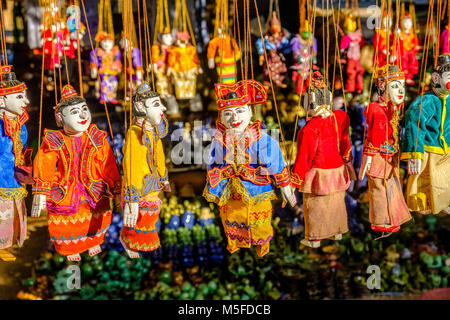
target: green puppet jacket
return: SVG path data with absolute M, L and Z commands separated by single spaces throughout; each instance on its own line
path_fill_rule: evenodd
M 424 151 L 444 155 L 450 152 L 450 110 L 446 110 L 450 103 L 450 95 L 440 97 L 434 91 L 430 91 L 423 94 L 422 105 L 420 109 L 421 101 L 420 96 L 415 99 L 406 112 L 405 120 L 405 131 L 402 143 L 402 148 L 401 159 L 405 160 L 410 159 L 423 159 Z M 417 149 L 416 146 L 416 136 L 417 138 Z M 419 121 L 419 113 L 420 115 L 420 124 Z

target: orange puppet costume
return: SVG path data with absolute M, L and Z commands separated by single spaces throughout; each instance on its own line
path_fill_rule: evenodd
M 110 199 L 120 193 L 120 177 L 112 150 L 106 139 L 106 133 L 98 129 L 96 125 L 91 124 L 88 129 L 79 136 L 68 136 L 64 130 L 45 130 L 43 140 L 34 161 L 34 169 L 36 173 L 35 183 L 33 187 L 33 194 L 46 195 L 46 206 L 48 210 L 48 226 L 50 237 L 58 253 L 65 255 L 72 255 L 80 253 L 103 243 L 105 234 L 110 224 L 112 216 Z M 73 94 L 73 88 L 66 85 L 63 89 L 61 103 L 54 108 L 58 109 L 62 102 Z
M 194 98 L 196 91 L 196 86 L 197 76 L 200 71 L 200 63 L 196 48 L 196 47 L 189 43 L 190 35 L 186 32 L 177 32 L 177 45 L 171 47 L 168 51 L 168 68 L 167 73 L 172 79 L 175 89 L 175 95 L 177 99 L 190 99 Z
M 235 40 L 231 38 L 228 34 L 223 34 L 225 35 L 220 35 L 214 38 L 209 42 L 207 50 L 207 59 L 214 59 L 216 66 L 216 70 L 219 77 L 219 82 L 225 84 L 235 84 L 237 75 L 236 63 L 241 57 L 241 53 L 237 44 Z
M 291 177 L 292 185 L 298 188 L 303 194 L 303 209 L 305 221 L 305 241 L 314 241 L 337 236 L 348 232 L 347 213 L 345 202 L 345 191 L 349 188 L 351 177 L 348 169 L 352 159 L 349 131 L 350 119 L 344 111 L 338 110 L 333 112 L 331 105 L 331 94 L 327 88 L 319 72 L 314 72 L 311 83 L 311 96 L 314 114 L 299 132 L 297 140 L 298 145 L 297 154 Z M 321 94 L 322 99 L 316 98 Z

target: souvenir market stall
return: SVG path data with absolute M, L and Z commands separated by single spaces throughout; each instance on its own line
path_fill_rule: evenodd
M 267 1 L 257 0 L 44 0 L 0 1 L 0 172 L 0 298 L 32 300 L 111 299 L 139 300 L 370 299 L 426 299 L 439 289 L 439 297 L 448 299 L 450 271 L 450 113 L 445 110 L 450 91 L 450 2 L 443 0 L 380 0 Z M 372 268 L 378 268 L 381 277 L 373 283 Z M 72 268 L 79 268 L 79 278 L 73 282 Z

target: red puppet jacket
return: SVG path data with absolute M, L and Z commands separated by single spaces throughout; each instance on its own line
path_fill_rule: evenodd
M 387 106 L 382 105 L 376 101 L 369 104 L 369 105 L 364 112 L 366 123 L 368 127 L 366 139 L 363 152 L 364 156 L 373 156 L 375 160 L 372 164 L 368 174 L 372 176 L 381 177 L 385 176 L 387 172 L 386 171 L 385 165 L 392 162 L 392 157 L 399 152 L 398 136 L 399 110 L 394 110 L 392 102 L 389 102 Z M 387 166 L 391 169 L 391 164 Z M 386 161 L 381 161 L 383 159 Z
M 347 190 L 350 183 L 350 176 L 346 166 L 344 164 L 352 159 L 350 139 L 349 138 L 349 127 L 350 121 L 348 116 L 344 111 L 336 110 L 333 115 L 326 118 L 318 117 L 311 118 L 303 128 L 299 131 L 297 139 L 298 143 L 296 160 L 293 168 L 292 179 L 292 184 L 303 192 L 319 195 L 327 195 L 339 191 Z

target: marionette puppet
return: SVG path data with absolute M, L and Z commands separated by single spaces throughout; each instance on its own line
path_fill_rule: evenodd
M 440 46 L 441 54 L 450 54 L 450 35 L 449 31 L 450 29 L 450 25 L 446 25 L 444 29 L 441 34 L 440 39 Z
M 22 246 L 26 236 L 26 210 L 24 198 L 28 195 L 24 184 L 29 184 L 31 170 L 27 170 L 27 166 L 32 165 L 26 161 L 32 160 L 26 156 L 27 134 L 25 123 L 28 119 L 28 115 L 26 111 L 29 101 L 26 95 L 27 89 L 25 84 L 17 80 L 14 72 L 11 72 L 11 65 L 0 66 L 0 183 L 0 249 L 6 249 L 16 244 Z M 15 261 L 15 256 L 5 252 L 0 252 L 0 259 Z
M 419 42 L 418 38 L 413 27 L 413 23 L 412 18 L 407 12 L 401 20 L 401 27 L 399 35 L 399 46 L 401 61 L 397 62 L 401 64 L 401 70 L 404 72 L 406 80 L 406 84 L 410 85 L 414 85 L 416 83 L 411 79 L 417 74 L 419 70 L 419 66 L 418 62 L 417 53 L 420 49 Z
M 124 53 L 131 52 L 131 64 L 130 66 L 127 59 L 126 72 L 127 94 L 127 101 L 130 96 L 134 93 L 137 87 L 142 83 L 143 79 L 141 55 L 140 49 L 129 39 L 123 36 L 120 42 L 121 48 Z
M 308 21 L 305 21 L 303 26 L 299 30 L 299 32 L 290 42 L 291 49 L 293 53 L 295 64 L 289 68 L 294 70 L 292 74 L 292 79 L 296 84 L 296 94 L 305 93 L 308 86 L 308 82 L 310 73 L 317 61 L 317 41 L 313 34 Z
M 390 53 L 390 48 L 392 48 L 393 40 L 393 33 L 391 32 L 392 22 L 392 18 L 386 11 L 381 18 L 381 24 L 380 28 L 376 28 L 373 39 L 373 45 L 376 51 L 374 51 L 377 56 L 377 66 L 380 67 L 386 65 L 387 61 L 388 50 Z
M 99 44 L 99 47 L 93 50 L 90 55 L 91 79 L 97 79 L 98 73 L 101 81 L 96 83 L 96 92 L 97 98 L 100 98 L 100 103 L 108 103 L 117 104 L 118 74 L 122 71 L 121 54 L 119 47 L 114 44 L 114 36 L 103 31 L 101 31 L 96 35 L 96 40 Z
M 48 209 L 48 226 L 50 237 L 57 252 L 66 256 L 69 261 L 80 261 L 80 253 L 88 250 L 90 257 L 101 252 L 100 246 L 104 240 L 104 236 L 111 222 L 112 217 L 110 200 L 120 193 L 120 177 L 116 164 L 113 152 L 107 140 L 107 134 L 91 122 L 91 114 L 84 98 L 80 97 L 69 84 L 62 88 L 61 100 L 55 108 L 55 116 L 58 126 L 62 126 L 63 130 L 45 130 L 42 142 L 34 161 L 35 181 L 33 188 L 33 197 L 32 217 L 38 217 L 43 209 Z
M 86 31 L 86 27 L 80 20 L 80 7 L 76 5 L 72 5 L 66 8 L 67 21 L 65 30 L 66 46 L 65 44 L 67 58 L 75 59 L 75 51 L 78 50 L 78 40 L 80 43 L 80 47 L 82 44 L 82 40 Z M 78 30 L 78 35 L 76 34 Z
M 134 117 L 132 126 L 128 129 L 123 150 L 123 168 L 124 176 L 123 185 L 124 215 L 124 226 L 121 232 L 120 240 L 129 257 L 134 258 L 140 257 L 139 251 L 152 251 L 160 247 L 160 241 L 155 226 L 159 216 L 162 202 L 158 195 L 161 190 L 170 191 L 167 169 L 165 165 L 165 157 L 161 139 L 168 134 L 168 123 L 163 113 L 166 109 L 162 103 L 159 94 L 153 91 L 147 82 L 143 82 L 136 90 L 133 100 L 133 113 Z
M 197 75 L 203 72 L 200 66 L 199 58 L 195 47 L 190 42 L 190 34 L 186 31 L 178 31 L 176 35 L 176 45 L 171 47 L 168 51 L 168 64 L 167 75 L 170 77 L 175 88 L 175 95 L 177 99 L 191 99 L 195 97 L 196 89 Z
M 369 217 L 372 230 L 384 232 L 397 232 L 402 224 L 410 220 L 411 216 L 403 196 L 399 173 L 399 138 L 398 133 L 400 116 L 403 109 L 405 94 L 405 78 L 404 73 L 400 71 L 397 65 L 386 65 L 377 69 L 377 84 L 379 100 L 369 104 L 366 108 L 364 115 L 367 126 L 367 137 L 364 144 L 362 161 L 360 171 L 360 180 L 363 180 L 365 173 L 368 177 Z
M 221 219 L 228 239 L 227 249 L 232 253 L 236 252 L 239 248 L 249 248 L 253 245 L 257 246 L 257 254 L 261 257 L 269 252 L 273 231 L 271 223 L 272 211 L 271 200 L 276 199 L 273 184 L 281 190 L 283 199 L 295 207 L 296 199 L 290 184 L 290 177 L 278 143 L 261 128 L 261 121 L 252 122 L 252 112 L 251 105 L 264 103 L 267 99 L 266 89 L 259 83 L 253 80 L 242 80 L 233 85 L 216 84 L 215 88 L 218 99 L 219 116 L 211 145 L 211 153 L 207 170 L 207 182 L 203 195 L 208 202 L 214 202 L 219 206 Z
M 345 85 L 345 91 L 352 93 L 356 92 L 360 94 L 364 88 L 363 81 L 364 68 L 362 66 L 360 60 L 361 55 L 359 50 L 364 43 L 362 32 L 359 28 L 357 31 L 357 22 L 351 13 L 346 18 L 344 25 L 346 34 L 342 37 L 340 45 L 340 50 L 345 62 L 347 79 Z
M 274 10 L 270 26 L 270 32 L 262 38 L 259 38 L 256 42 L 256 46 L 259 57 L 259 64 L 264 66 L 264 86 L 268 87 L 270 84 L 269 73 L 272 80 L 275 85 L 285 89 L 286 85 L 283 81 L 286 75 L 287 69 L 284 55 L 290 53 L 291 49 L 288 35 L 282 28 Z M 265 50 L 266 50 L 268 60 L 265 64 Z
M 305 108 L 311 115 L 306 124 L 298 133 L 297 144 L 297 156 L 292 171 L 292 185 L 303 192 L 303 210 L 305 225 L 305 239 L 301 240 L 302 244 L 314 248 L 319 247 L 322 239 L 331 239 L 338 240 L 342 239 L 342 234 L 348 232 L 347 215 L 345 200 L 345 192 L 350 187 L 351 178 L 355 178 L 352 162 L 352 153 L 349 132 L 350 119 L 344 111 L 339 110 L 333 111 L 332 104 L 332 94 L 327 87 L 321 73 L 317 71 L 312 75 L 309 93 L 305 95 Z
M 167 75 L 168 57 L 168 53 L 174 44 L 175 40 L 169 28 L 165 28 L 163 33 L 158 34 L 158 41 L 151 46 L 153 66 L 156 76 L 156 88 L 161 97 L 164 98 L 172 94 L 173 92 L 172 83 L 171 85 L 170 79 Z
M 215 67 L 219 78 L 219 82 L 225 84 L 234 84 L 237 79 L 237 70 L 236 63 L 241 57 L 241 52 L 235 40 L 231 38 L 229 34 L 222 30 L 222 28 L 218 28 L 218 36 L 213 38 L 208 45 L 207 52 L 208 66 L 211 70 Z
M 450 214 L 450 195 L 450 161 L 449 157 L 450 147 L 450 113 L 447 109 L 447 104 L 450 100 L 450 55 L 440 55 L 438 59 L 438 65 L 432 74 L 432 90 L 416 98 L 409 107 L 405 114 L 405 131 L 402 143 L 402 149 L 401 160 L 408 160 L 408 173 L 409 173 L 406 196 L 408 206 L 410 210 L 426 214 L 430 213 L 437 214 L 443 211 Z

